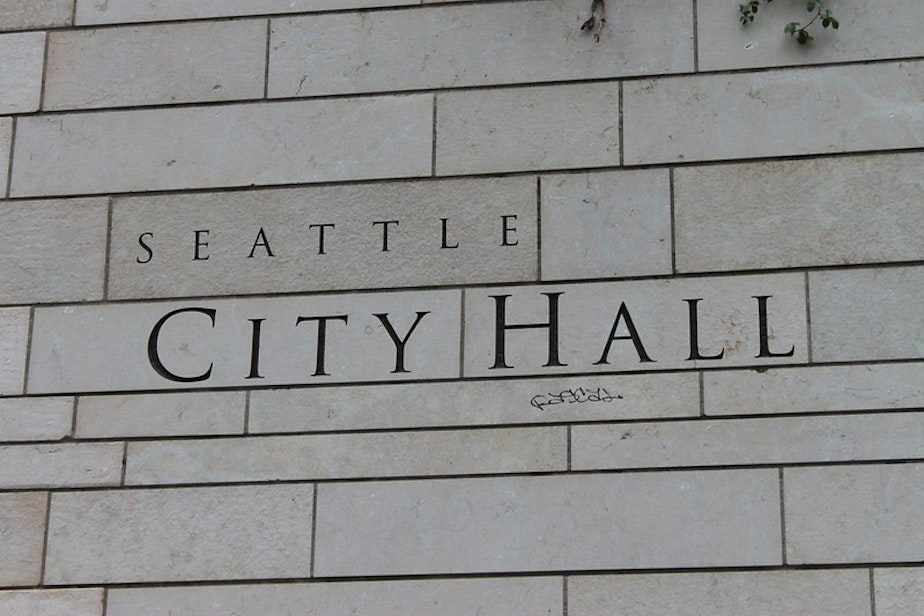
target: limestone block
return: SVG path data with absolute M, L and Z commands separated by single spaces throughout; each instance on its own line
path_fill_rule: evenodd
M 25 113 L 38 110 L 40 105 L 45 46 L 45 32 L 25 32 L 23 33 L 0 34 L 0 57 L 3 61 L 0 65 L 0 113 Z
M 920 260 L 924 257 L 924 230 L 918 220 L 921 199 L 920 176 L 924 155 L 883 155 L 699 167 L 682 167 L 675 170 L 675 218 L 677 271 L 684 272 L 714 271 Z
M 40 583 L 48 494 L 43 492 L 0 493 L 0 570 L 0 583 L 4 586 L 26 586 Z M 0 598 L 0 608 L 4 604 Z
M 924 604 L 924 568 L 920 567 L 888 568 L 874 569 L 874 580 L 876 611 L 877 616 L 914 616 Z
M 0 117 L 0 195 L 6 196 L 8 184 L 9 166 L 9 158 L 11 150 L 12 140 L 12 129 L 13 123 L 11 118 L 4 118 Z
M 50 35 L 44 99 L 44 109 L 51 110 L 263 98 L 267 29 L 265 20 L 243 20 L 54 32 Z
M 75 0 L 44 0 L 40 2 L 34 2 L 30 0 L 0 0 L 0 31 L 9 30 L 19 30 L 57 27 L 71 25 Z
M 0 395 L 15 395 L 23 393 L 27 345 L 29 333 L 30 312 L 28 308 L 12 307 L 14 308 L 0 308 Z
M 71 434 L 73 419 L 74 399 L 67 397 L 50 397 L 46 398 L 0 398 L 0 441 L 31 441 L 63 439 Z
M 326 483 L 319 485 L 318 497 L 315 574 L 319 576 L 383 575 L 681 567 L 778 565 L 781 558 L 778 477 L 776 470 L 731 471 L 489 478 L 429 481 Z
M 275 102 L 271 103 L 63 114 L 20 118 L 17 127 L 16 157 L 12 173 L 12 196 L 79 194 L 280 184 L 285 183 L 369 179 L 431 175 L 432 95 L 412 95 L 371 98 Z
M 924 536 L 920 531 L 924 524 L 924 464 L 900 464 L 835 467 L 784 468 L 785 527 L 787 563 L 798 564 L 899 562 L 920 562 L 924 553 Z
M 924 137 L 924 61 L 844 65 L 831 67 L 749 73 L 701 75 L 674 78 L 627 81 L 624 87 L 624 147 L 626 164 L 646 164 L 831 153 L 919 147 Z
M 865 269 L 811 272 L 809 278 L 811 309 L 813 360 L 818 361 L 837 361 L 916 358 L 924 357 L 924 311 L 919 309 L 924 302 L 924 267 L 898 267 L 879 269 Z
M 51 504 L 45 579 L 45 584 L 72 584 L 298 577 L 309 576 L 312 517 L 312 487 L 307 485 L 191 488 L 163 490 L 98 491 L 55 493 Z
M 617 83 L 587 83 L 583 84 L 450 92 L 442 92 L 437 97 L 436 132 L 436 174 L 447 175 L 589 167 L 614 166 L 619 164 L 619 97 Z
M 541 185 L 542 257 L 542 280 L 577 278 L 598 278 L 668 274 L 672 272 L 671 199 L 669 172 L 665 170 L 638 170 L 569 175 L 543 176 Z
M 0 612 L 9 616 L 31 616 L 35 615 L 50 616 L 103 616 L 103 590 L 99 588 L 84 588 L 78 589 L 0 591 Z
M 81 396 L 78 400 L 75 433 L 76 438 L 106 438 L 225 434 L 244 433 L 245 395 L 240 392 L 190 392 L 186 393 L 176 393 L 94 396 Z
M 12 445 L 0 447 L 0 485 L 4 488 L 66 487 L 107 486 L 117 485 L 121 483 L 124 444 L 115 442 L 100 443 L 73 443 L 49 445 Z
M 0 242 L 4 247 L 4 259 L 0 267 L 0 293 L 5 301 L 21 303 L 98 300 L 103 298 L 108 218 L 108 199 L 89 199 L 6 202 L 0 210 Z

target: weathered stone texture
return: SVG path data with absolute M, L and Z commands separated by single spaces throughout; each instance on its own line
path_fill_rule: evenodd
M 8 184 L 10 155 L 12 143 L 12 132 L 13 122 L 11 118 L 0 118 L 0 196 L 5 197 L 7 192 Z
M 15 308 L 0 308 L 0 395 L 17 395 L 23 393 L 25 370 L 26 354 L 28 339 L 30 316 L 29 308 L 13 307 Z
M 122 443 L 68 443 L 51 445 L 11 445 L 0 447 L 0 487 L 8 488 L 110 486 L 121 484 L 121 478 L 124 447 Z
M 10 398 L 0 399 L 0 441 L 25 441 L 58 440 L 70 435 L 72 426 L 74 402 L 70 397 L 49 397 L 47 398 Z
M 102 616 L 104 612 L 103 599 L 103 588 L 87 588 L 85 589 L 76 589 L 0 591 L 0 613 L 11 616 Z
M 0 100 L 0 113 L 25 113 L 38 110 L 40 103 L 45 46 L 45 33 L 39 32 L 0 34 Z
M 0 493 L 0 553 L 0 586 L 23 586 L 34 585 L 40 583 L 48 494 L 43 492 Z M 0 608 L 4 604 L 0 600 Z
M 915 616 L 924 604 L 924 567 L 907 568 L 882 568 L 874 570 L 874 579 L 876 610 L 877 616 Z
M 37 2 L 30 0 L 0 0 L 0 31 L 9 30 L 22 30 L 36 28 L 57 27 L 71 25 L 73 9 L 75 0 L 44 0 Z

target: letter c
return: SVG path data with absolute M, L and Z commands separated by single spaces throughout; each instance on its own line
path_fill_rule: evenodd
M 174 374 L 165 367 L 159 357 L 158 350 L 158 339 L 162 328 L 169 319 L 178 314 L 189 312 L 194 312 L 207 315 L 211 321 L 212 327 L 215 326 L 216 309 L 194 307 L 176 309 L 165 315 L 156 323 L 151 332 L 148 340 L 147 351 L 150 364 L 159 375 L 170 381 L 187 383 L 207 380 L 211 375 L 213 364 L 210 363 L 208 370 L 199 376 L 185 377 Z

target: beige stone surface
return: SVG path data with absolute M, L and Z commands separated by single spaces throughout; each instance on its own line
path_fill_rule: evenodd
M 312 517 L 312 487 L 307 485 L 191 488 L 164 490 L 99 491 L 55 493 L 52 498 L 44 583 L 49 584 L 72 584 L 299 577 L 309 576 Z
M 619 141 L 619 94 L 616 82 L 443 92 L 437 94 L 436 133 L 436 174 L 441 175 L 470 174 L 533 170 L 551 170 L 563 168 L 612 166 L 620 164 Z
M 574 576 L 568 577 L 568 616 L 609 616 L 615 614 L 631 614 L 635 616 L 699 616 L 705 614 L 716 616 L 738 616 L 742 614 L 757 616 L 786 616 L 797 614 L 824 616 L 868 616 L 870 612 L 869 576 L 865 570 L 835 570 L 831 571 L 790 571 L 726 572 L 631 575 Z
M 318 100 L 68 114 L 21 118 L 17 125 L 16 154 L 11 183 L 13 196 L 77 194 L 211 187 L 267 185 L 288 183 L 369 179 L 431 175 L 432 94 L 351 99 Z
M 11 118 L 0 118 L 0 195 L 6 196 L 8 184 L 9 166 L 9 158 L 11 150 L 12 140 L 12 129 L 13 123 Z
M 111 589 L 108 594 L 107 616 L 168 616 L 172 614 L 193 613 L 199 616 L 223 616 L 230 613 L 239 616 L 369 616 L 393 614 L 456 616 L 509 616 L 513 614 L 540 614 L 554 616 L 562 616 L 562 584 L 560 578 L 539 577 L 535 578 L 481 579 L 447 579 L 371 582 L 336 582 L 332 583 L 200 586 L 169 588 L 127 588 Z
M 920 457 L 924 435 L 924 413 L 885 414 L 807 417 L 758 418 L 576 426 L 572 427 L 572 469 L 609 469 L 818 462 L 903 459 Z
M 48 494 L 43 492 L 0 493 L 0 586 L 26 586 L 40 583 L 43 553 L 43 545 Z
M 128 445 L 125 484 L 134 485 L 385 477 L 560 471 L 567 469 L 567 432 L 564 426 L 489 430 L 282 436 L 153 442 L 133 442 Z
M 30 312 L 29 308 L 21 307 L 0 308 L 0 395 L 17 395 L 23 393 L 26 356 L 29 332 Z
M 312 384 L 458 377 L 459 371 L 460 294 L 459 290 L 199 300 L 37 308 L 32 338 L 28 391 L 32 393 L 90 392 L 98 393 L 137 390 L 290 384 Z M 398 347 L 383 323 L 386 317 L 397 337 L 404 340 L 403 365 L 399 366 Z M 85 361 L 87 340 L 92 340 L 96 351 L 93 362 Z M 323 348 L 319 343 L 320 324 L 325 323 Z M 258 335 L 253 321 L 261 319 Z M 258 353 L 253 352 L 255 338 L 259 344 Z
M 772 369 L 765 371 L 719 371 L 703 373 L 705 415 L 745 415 L 771 413 L 825 412 L 868 410 L 911 409 L 924 407 L 924 362 L 832 366 L 817 366 L 804 368 Z
M 784 468 L 785 526 L 787 564 L 905 562 L 921 561 L 924 553 L 924 536 L 920 531 L 924 524 L 924 464 L 900 464 L 835 467 Z
M 245 394 L 241 392 L 190 392 L 186 393 L 175 393 L 93 396 L 81 396 L 78 400 L 75 428 L 75 438 L 104 438 L 193 435 L 237 434 L 244 433 L 245 409 Z
M 84 589 L 75 589 L 0 591 L 0 612 L 9 616 L 102 616 L 104 612 L 103 589 L 99 588 L 86 588 Z
M 907 568 L 882 568 L 874 569 L 874 579 L 876 610 L 877 616 L 915 616 L 924 604 L 924 567 L 909 567 Z
M 453 573 L 767 565 L 779 564 L 781 557 L 777 471 L 731 471 L 493 478 L 448 480 L 320 484 L 318 494 L 315 575 L 323 576 L 382 575 Z
M 589 34 L 578 29 L 586 17 L 578 14 L 576 6 L 547 0 L 524 3 L 461 4 L 434 9 L 358 12 L 273 19 L 270 56 L 269 97 L 283 97 L 524 83 L 692 71 L 693 65 L 692 5 L 684 2 L 628 0 L 610 6 L 608 29 L 598 45 Z M 514 114 L 507 114 L 508 121 L 516 119 Z
M 773 275 L 548 285 L 541 287 L 470 289 L 465 290 L 465 376 L 505 376 L 548 373 L 656 370 L 799 362 L 806 360 L 804 277 L 800 274 Z M 505 326 L 550 323 L 550 304 L 555 293 L 562 293 L 558 298 L 558 364 L 550 360 L 550 328 L 506 330 L 503 350 L 496 343 L 497 305 L 505 305 Z M 759 296 L 768 296 L 766 326 L 769 352 L 794 354 L 788 357 L 760 357 Z M 690 306 L 696 306 L 696 335 L 700 357 L 723 355 L 720 359 L 692 359 Z M 634 341 L 628 324 L 630 319 L 635 329 Z M 607 343 L 612 337 L 613 341 L 607 354 Z M 500 351 L 506 355 L 499 361 Z
M 624 84 L 624 147 L 626 164 L 648 164 L 875 150 L 919 147 L 924 137 L 924 61 L 848 65 L 796 70 L 730 74 L 700 75 L 675 78 L 629 81 Z
M 0 34 L 0 57 L 3 61 L 0 65 L 0 113 L 25 113 L 38 110 L 40 103 L 45 45 L 45 32 L 25 32 L 21 33 Z
M 924 258 L 924 230 L 917 220 L 920 209 L 920 177 L 924 154 L 900 154 L 699 167 L 686 167 L 675 170 L 674 196 L 677 271 L 694 272 L 919 260 Z
M 71 434 L 73 419 L 74 399 L 69 397 L 49 397 L 45 398 L 0 398 L 0 441 L 30 441 L 63 439 Z
M 75 0 L 42 0 L 42 2 L 36 2 L 29 0 L 0 0 L 0 31 L 64 26 L 71 25 L 73 9 Z
M 671 274 L 672 269 L 671 193 L 669 172 L 663 169 L 607 172 L 570 175 L 550 175 L 542 177 L 541 193 L 542 197 L 542 278 L 546 280 Z
M 0 293 L 6 302 L 28 303 L 66 301 L 99 300 L 103 298 L 108 218 L 108 199 L 89 199 L 6 202 L 0 210 L 0 242 L 4 247 L 3 257 L 0 261 Z
M 654 374 L 490 381 L 474 381 L 342 387 L 322 387 L 257 390 L 251 392 L 249 411 L 249 433 L 270 432 L 323 431 L 505 424 L 514 424 L 695 416 L 699 414 L 698 378 L 693 373 Z
M 813 16 L 797 3 L 762 3 L 756 21 L 746 26 L 741 25 L 737 5 L 719 0 L 700 0 L 697 4 L 699 70 L 715 70 L 871 60 L 921 56 L 924 52 L 924 41 L 919 32 L 919 26 L 924 20 L 924 5 L 914 0 L 896 0 L 886 3 L 826 3 L 840 23 L 838 30 L 823 28 L 820 20 L 808 30 L 815 40 L 808 46 L 799 45 L 794 38 L 784 34 L 784 25 L 793 20 L 806 24 Z
M 809 272 L 811 306 L 813 360 L 818 361 L 834 361 L 921 358 L 924 354 L 924 311 L 919 309 L 924 301 L 924 266 L 875 269 L 863 269 Z
M 114 202 L 109 281 L 110 298 L 157 297 L 345 289 L 537 280 L 537 225 L 535 177 L 362 184 L 292 189 L 119 198 Z
M 265 20 L 244 20 L 54 32 L 50 36 L 43 108 L 50 110 L 232 100 L 263 97 L 264 85 L 267 29 Z
M 123 444 L 115 442 L 101 443 L 72 443 L 48 445 L 10 445 L 0 447 L 0 488 L 66 487 L 109 486 L 121 484 L 123 453 Z

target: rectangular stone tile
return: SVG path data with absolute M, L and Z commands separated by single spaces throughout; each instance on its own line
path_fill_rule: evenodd
M 237 186 L 421 176 L 431 175 L 432 94 L 353 99 L 318 100 L 68 114 L 20 118 L 17 127 L 16 157 L 11 180 L 12 196 L 78 194 Z
M 914 0 L 897 0 L 884 4 L 852 3 L 827 3 L 842 26 L 836 30 L 823 28 L 819 20 L 809 31 L 815 39 L 808 49 L 783 32 L 785 23 L 796 21 L 804 24 L 811 20 L 812 14 L 805 11 L 803 6 L 786 3 L 761 3 L 759 14 L 753 24 L 741 26 L 737 5 L 719 0 L 700 0 L 697 5 L 698 20 L 699 70 L 719 70 L 822 63 L 844 62 L 919 56 L 924 55 L 924 43 L 916 27 L 924 21 L 924 5 Z
M 818 366 L 807 368 L 771 369 L 766 371 L 718 371 L 704 373 L 704 406 L 706 415 L 743 415 L 771 413 L 825 412 L 922 408 L 924 404 L 924 363 L 882 364 L 832 366 Z
M 11 153 L 12 137 L 12 130 L 13 122 L 11 118 L 0 118 L 0 195 L 5 196 L 8 187 L 9 167 L 9 157 Z
M 581 470 L 762 464 L 901 459 L 921 457 L 924 452 L 924 413 L 897 413 L 889 414 L 806 417 L 758 418 L 576 426 L 572 427 L 572 468 Z
M 12 616 L 27 616 L 31 615 L 52 616 L 103 616 L 103 588 L 86 588 L 79 589 L 0 591 L 0 612 Z
M 245 394 L 241 392 L 191 392 L 187 393 L 170 393 L 102 396 L 82 396 L 78 399 L 75 438 L 106 438 L 193 435 L 239 434 L 244 432 Z
M 804 277 L 799 274 L 613 282 L 465 290 L 465 376 L 507 376 L 525 374 L 657 370 L 805 362 L 807 357 L 805 324 Z
M 457 377 L 459 373 L 460 291 L 419 291 L 396 293 L 301 296 L 237 299 L 191 300 L 184 302 L 62 306 L 37 308 L 32 340 L 28 389 L 30 393 L 86 392 L 93 393 L 180 388 L 334 383 Z M 88 340 L 93 342 L 94 362 L 85 361 Z
M 311 545 L 312 509 L 312 486 L 307 485 L 191 488 L 164 490 L 128 490 L 55 493 L 52 498 L 44 583 L 49 584 L 75 584 L 308 577 Z
M 0 586 L 26 586 L 40 583 L 41 574 L 48 493 L 42 492 L 1 493 L 0 496 L 0 574 Z
M 924 555 L 924 479 L 924 465 L 916 464 L 831 467 L 784 468 L 785 527 L 787 564 L 898 562 L 922 561 Z
M 681 168 L 675 169 L 674 200 L 677 269 L 681 272 L 715 271 L 924 260 L 924 226 L 917 223 L 920 210 L 920 175 L 924 162 L 924 155 L 917 153 L 902 155 L 885 155 Z M 883 241 L 883 232 L 888 234 L 889 241 Z
M 0 399 L 0 441 L 30 441 L 63 439 L 71 434 L 73 419 L 74 399 L 69 397 L 51 397 L 47 398 L 10 398 Z
M 795 614 L 811 614 L 815 616 L 870 616 L 869 574 L 864 570 L 792 571 L 724 572 L 636 575 L 572 576 L 568 578 L 568 616 L 605 616 L 623 614 L 658 616 L 666 614 L 709 614 L 713 616 L 738 616 L 742 614 L 759 614 L 763 616 L 789 616 Z
M 465 4 L 421 9 L 314 15 L 273 19 L 272 26 L 269 79 L 269 97 L 305 96 L 541 82 L 692 71 L 693 65 L 692 4 L 627 0 L 610 7 L 610 19 L 599 43 L 578 29 L 586 16 L 577 16 L 575 7 L 548 0 L 536 0 L 525 4 L 509 3 Z M 529 24 L 529 36 L 523 36 L 523 24 Z M 508 114 L 509 121 L 518 114 Z
M 110 298 L 182 296 L 481 283 L 537 279 L 537 222 L 535 178 L 487 178 L 399 183 L 381 183 L 187 195 L 116 198 L 113 210 L 109 291 Z
M 667 373 L 663 374 L 589 376 L 570 378 L 406 384 L 347 387 L 323 387 L 258 390 L 251 392 L 249 412 L 249 429 L 250 433 L 347 430 L 505 424 L 521 424 L 663 417 L 689 417 L 699 415 L 698 377 L 691 373 Z
M 564 427 L 486 430 L 286 436 L 130 443 L 127 456 L 126 483 L 132 485 L 324 479 L 531 472 L 567 470 L 567 434 Z
M 117 486 L 121 481 L 123 454 L 123 443 L 76 443 L 45 445 L 12 445 L 0 447 L 0 487 L 7 488 Z
M 809 272 L 811 306 L 813 360 L 818 361 L 835 361 L 918 358 L 924 357 L 924 311 L 919 309 L 924 302 L 924 267 L 907 267 Z
M 440 93 L 437 97 L 436 132 L 436 175 L 446 175 L 607 166 L 619 166 L 619 96 L 617 83 L 586 83 L 581 84 L 450 92 Z
M 0 57 L 3 61 L 0 65 L 0 113 L 25 113 L 38 110 L 40 104 L 46 36 L 44 32 L 25 32 L 23 33 L 0 34 Z
M 736 74 L 722 74 L 630 81 L 624 85 L 624 148 L 626 164 L 645 164 L 910 148 L 920 146 L 924 129 L 924 62 L 912 61 Z
M 539 614 L 562 616 L 562 582 L 556 577 L 480 579 L 445 579 L 373 582 L 336 582 L 332 583 L 200 586 L 189 586 L 169 588 L 110 588 L 108 595 L 107 616 L 168 616 L 174 614 L 195 614 L 199 616 L 224 616 L 231 613 L 240 616 L 297 616 L 328 615 L 376 616 L 387 614 L 438 614 L 442 616 L 508 616 L 512 614 Z
M 40 201 L 20 201 L 5 203 L 0 208 L 0 245 L 4 246 L 4 259 L 0 266 L 0 295 L 6 303 L 21 303 L 98 300 L 103 298 L 108 220 L 108 199 L 84 199 Z
M 50 34 L 43 109 L 52 110 L 262 98 L 264 89 L 267 29 L 266 20 L 242 20 L 56 32 Z
M 17 395 L 23 393 L 27 347 L 29 335 L 30 309 L 23 307 L 0 308 L 0 355 L 3 359 L 0 363 L 0 395 Z
M 572 175 L 551 175 L 542 177 L 541 191 L 542 251 L 541 260 L 543 280 L 672 274 L 671 190 L 669 172 L 665 170 L 633 170 Z
M 34 2 L 30 0 L 0 0 L 0 31 L 34 29 L 56 27 L 71 25 L 75 0 L 42 0 L 42 2 Z
M 450 480 L 321 484 L 318 493 L 315 575 L 324 576 L 383 575 L 653 568 L 666 567 L 750 566 L 779 564 L 781 557 L 777 471 L 732 471 L 490 478 Z
M 874 579 L 876 610 L 877 616 L 914 616 L 919 613 L 921 607 L 924 603 L 924 567 L 907 568 L 882 568 L 874 569 Z

